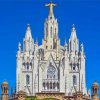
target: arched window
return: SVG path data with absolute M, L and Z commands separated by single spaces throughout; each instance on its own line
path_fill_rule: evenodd
M 77 78 L 74 74 L 73 77 L 73 85 L 77 85 Z
M 30 63 L 30 67 L 32 70 L 32 63 Z
M 62 64 L 65 65 L 65 58 L 62 59 Z
M 55 75 L 54 77 L 56 69 L 55 68 L 52 64 L 51 62 L 48 67 L 47 74 L 48 78 L 53 79 L 55 79 Z
M 75 70 L 75 66 L 73 66 L 73 70 Z
M 26 69 L 26 65 L 24 61 L 23 66 L 23 68 Z
M 48 47 L 49 46 L 46 46 L 46 50 Z
M 27 70 L 29 70 L 29 63 L 27 62 L 26 66 L 27 64 Z
M 48 74 L 47 77 L 48 79 Z
M 45 90 L 45 82 L 43 82 L 43 86 Z
M 52 82 L 50 82 L 50 89 L 52 89 Z
M 30 76 L 28 75 L 26 75 L 26 84 L 29 85 L 30 83 Z
M 94 92 L 94 87 L 92 93 L 93 95 Z
M 57 81 L 57 89 L 59 89 L 59 83 Z
M 53 88 L 54 90 L 56 85 L 54 81 L 53 86 Z
M 55 29 L 55 37 L 56 35 L 56 27 Z
M 93 93 L 97 94 L 97 88 L 94 89 L 95 92 Z
M 76 70 L 76 66 L 77 66 L 74 62 L 73 67 L 74 72 Z
M 55 80 L 55 75 L 53 77 Z
M 47 89 L 49 89 L 49 83 L 47 81 Z
M 6 93 L 6 87 L 4 87 L 4 93 Z
M 29 66 L 27 66 L 27 70 L 29 70 Z

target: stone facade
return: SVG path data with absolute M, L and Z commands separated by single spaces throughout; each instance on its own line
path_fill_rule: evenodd
M 92 86 L 92 96 L 90 95 L 90 91 L 87 92 L 86 86 L 85 71 L 85 57 L 84 48 L 83 44 L 80 44 L 76 34 L 76 30 L 74 25 L 72 26 L 71 33 L 68 43 L 65 40 L 65 44 L 63 45 L 60 44 L 60 39 L 58 36 L 58 22 L 53 13 L 53 7 L 57 5 L 56 4 L 50 3 L 45 6 L 50 7 L 50 8 L 48 17 L 45 19 L 44 26 L 44 38 L 41 45 L 38 45 L 38 41 L 34 42 L 34 40 L 32 37 L 30 25 L 27 26 L 25 37 L 23 40 L 23 49 L 20 42 L 18 45 L 18 51 L 16 57 L 16 86 L 17 92 L 10 95 L 9 99 L 8 96 L 8 83 L 5 81 L 3 82 L 1 87 L 2 89 L 2 100 L 24 100 L 28 97 L 29 98 L 35 97 L 39 100 L 42 100 L 46 98 L 52 98 L 52 100 L 91 100 L 89 99 L 95 100 L 99 100 L 99 96 L 98 89 L 99 91 L 99 86 L 97 82 L 94 82 Z
M 83 94 L 87 95 L 86 83 L 85 74 L 85 57 L 84 48 L 83 44 L 79 44 L 79 41 L 76 34 L 76 30 L 74 24 L 72 27 L 71 31 L 71 35 L 67 44 L 65 40 L 65 43 L 63 47 L 60 43 L 60 39 L 58 36 L 58 22 L 53 13 L 53 7 L 57 5 L 56 4 L 50 3 L 50 4 L 45 5 L 50 7 L 49 15 L 48 16 L 45 20 L 44 25 L 44 38 L 42 41 L 42 45 L 38 45 L 38 41 L 34 42 L 34 39 L 32 38 L 31 29 L 29 25 L 28 26 L 26 32 L 25 38 L 23 40 L 23 48 L 21 47 L 21 43 L 19 43 L 18 48 L 16 63 L 16 82 L 17 92 L 21 90 L 26 92 L 27 94 L 28 92 L 28 96 L 35 96 L 37 92 L 38 93 L 47 93 L 52 92 L 52 93 L 56 92 L 61 93 L 65 93 L 66 96 L 70 96 L 76 91 L 81 91 L 84 93 Z
M 83 92 L 79 91 L 74 92 L 71 96 L 66 96 L 65 93 L 55 92 L 54 93 L 50 92 L 46 93 L 48 92 L 35 93 L 37 94 L 34 96 L 28 96 L 26 92 L 22 91 L 16 92 L 18 93 L 12 93 L 8 98 L 8 83 L 5 81 L 4 81 L 1 86 L 2 88 L 2 93 L 1 98 L 2 96 L 1 100 L 28 100 L 26 98 L 31 98 L 29 100 L 46 100 L 44 99 L 49 100 L 50 100 L 51 97 L 51 100 L 99 100 L 99 91 L 98 93 L 99 89 L 99 86 L 97 82 L 94 82 L 92 85 L 92 97 L 88 91 L 88 95 L 84 95 Z M 37 99 L 31 99 L 35 97 Z
M 48 100 L 52 99 L 50 100 L 90 100 L 90 96 L 84 96 L 82 92 L 75 92 L 77 93 L 73 93 L 72 96 L 65 96 L 65 93 L 36 93 L 36 97 L 35 95 L 36 99 L 37 100 L 46 100 L 44 99 Z M 18 94 L 20 95 L 16 94 L 16 96 L 14 95 L 15 96 L 12 95 L 9 100 L 25 100 L 25 98 L 29 98 L 31 99 L 34 97 L 30 96 L 26 96 L 28 97 L 24 96 L 24 94 Z M 92 99 L 95 100 L 97 99 Z

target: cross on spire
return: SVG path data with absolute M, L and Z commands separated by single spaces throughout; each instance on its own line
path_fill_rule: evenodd
M 55 6 L 57 5 L 51 2 L 50 3 L 45 5 L 46 6 L 50 7 L 50 9 L 49 14 L 52 15 L 53 13 L 53 6 Z

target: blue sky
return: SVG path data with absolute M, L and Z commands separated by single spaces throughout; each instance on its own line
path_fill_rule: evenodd
M 0 0 L 0 83 L 1 85 L 2 81 L 7 80 L 9 84 L 10 88 L 15 86 L 16 81 L 16 54 L 19 40 L 22 44 L 23 40 L 24 35 L 25 36 L 26 27 L 28 23 L 31 25 L 32 33 L 32 35 L 35 41 L 37 37 L 39 41 L 39 44 L 41 44 L 44 33 L 44 23 L 45 19 L 48 15 L 48 8 L 44 6 L 47 2 L 48 4 L 50 0 Z M 83 43 L 85 48 L 86 60 L 86 76 L 87 88 L 91 88 L 91 84 L 96 80 L 100 83 L 100 77 L 99 79 L 100 73 L 100 0 L 51 0 L 58 5 L 58 6 L 54 8 L 54 12 L 55 16 L 58 20 L 59 26 L 59 36 L 61 40 L 61 44 L 64 44 L 64 39 L 68 40 L 69 39 L 72 25 L 74 23 L 76 27 L 77 33 L 80 43 Z

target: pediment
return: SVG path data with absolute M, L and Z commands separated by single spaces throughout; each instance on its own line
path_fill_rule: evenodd
M 52 55 L 53 54 L 50 54 L 46 63 L 46 65 L 45 63 L 43 68 L 42 66 L 43 70 L 43 71 L 47 71 L 48 67 L 50 64 L 54 67 L 55 67 L 57 71 L 57 66 Z
M 48 65 L 51 64 L 56 68 L 57 68 L 57 66 L 51 53 L 46 64 L 46 66 L 50 66 Z

